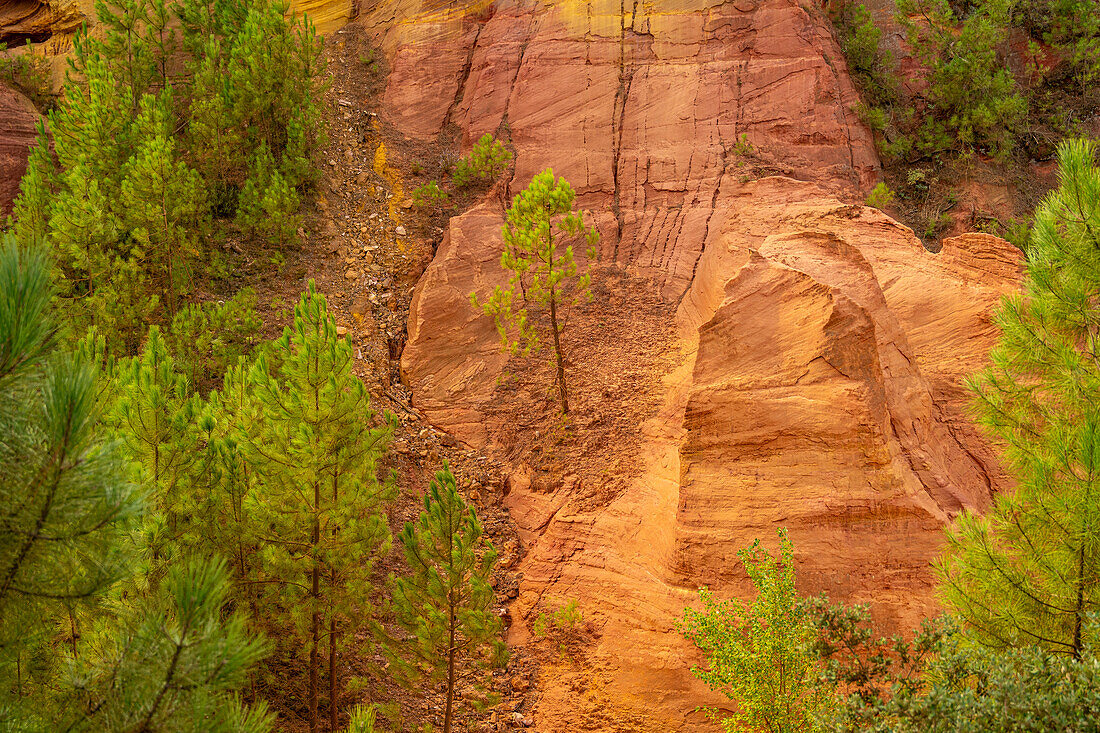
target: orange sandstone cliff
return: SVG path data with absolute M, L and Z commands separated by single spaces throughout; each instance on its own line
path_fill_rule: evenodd
M 1021 255 L 1004 241 L 976 233 L 948 239 L 939 253 L 928 253 L 908 229 L 860 203 L 879 168 L 870 135 L 851 110 L 858 100 L 826 20 L 816 5 L 788 0 L 567 0 L 560 2 L 401 0 L 302 0 L 330 30 L 352 15 L 384 50 L 389 72 L 382 117 L 402 135 L 427 142 L 456 131 L 464 147 L 487 131 L 512 141 L 517 159 L 502 192 L 450 221 L 434 259 L 417 285 L 401 367 L 417 407 L 440 428 L 510 464 L 505 500 L 525 543 L 509 641 L 525 645 L 533 616 L 573 598 L 598 631 L 585 657 L 544 664 L 533 727 L 541 732 L 712 730 L 695 706 L 723 703 L 689 675 L 698 658 L 672 627 L 701 584 L 724 596 L 748 591 L 735 551 L 758 537 L 774 548 L 776 527 L 790 528 L 803 590 L 870 604 L 882 629 L 905 629 L 936 609 L 932 563 L 942 545 L 942 528 L 962 510 L 983 509 L 1007 481 L 992 451 L 968 420 L 961 378 L 981 366 L 995 337 L 990 308 L 1019 282 Z M 571 433 L 554 421 L 550 371 L 502 356 L 494 326 L 469 305 L 468 294 L 504 281 L 499 265 L 502 204 L 547 166 L 571 182 L 602 235 L 592 301 L 573 315 L 565 339 L 574 410 Z M 0 89 L 0 201 L 11 197 L 33 128 L 33 109 Z M 52 3 L 16 3 L 2 19 L 29 29 Z
M 414 297 L 402 367 L 418 408 L 459 439 L 502 455 L 514 468 L 506 499 L 526 546 L 510 641 L 525 643 L 533 614 L 573 598 L 601 630 L 586 663 L 545 667 L 534 725 L 541 731 L 636 731 L 705 729 L 696 705 L 721 702 L 690 677 L 696 657 L 672 626 L 703 583 L 724 595 L 747 590 L 735 551 L 759 536 L 773 546 L 777 526 L 790 528 L 803 589 L 870 604 L 883 628 L 907 628 L 936 609 L 931 564 L 942 544 L 942 527 L 963 509 L 983 510 L 1006 479 L 993 453 L 967 419 L 961 377 L 980 367 L 995 337 L 990 308 L 1019 281 L 1020 254 L 1000 239 L 973 233 L 945 241 L 939 254 L 928 252 L 907 228 L 857 202 L 876 177 L 877 161 L 868 132 L 850 111 L 857 99 L 826 21 L 816 7 L 791 0 L 440 3 L 399 0 L 364 7 L 362 20 L 385 51 L 390 65 L 383 115 L 403 134 L 424 141 L 456 128 L 466 146 L 486 131 L 510 138 L 517 150 L 509 197 L 547 165 L 572 183 L 602 233 L 596 305 L 583 309 L 565 340 L 576 405 L 572 436 L 552 441 L 553 423 L 532 414 L 552 405 L 537 389 L 507 387 L 517 368 L 499 353 L 495 328 L 466 301 L 505 279 L 499 267 L 501 203 L 493 198 L 453 220 Z

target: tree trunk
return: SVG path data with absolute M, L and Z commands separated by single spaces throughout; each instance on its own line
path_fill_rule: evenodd
M 319 728 L 318 709 L 318 678 L 319 656 L 318 652 L 320 627 L 319 596 L 319 584 L 320 574 L 319 561 L 317 557 L 317 546 L 319 542 L 319 529 L 320 483 L 315 481 L 314 502 L 314 522 L 312 534 L 313 556 L 311 599 L 313 606 L 311 622 L 311 644 L 309 666 L 309 715 L 310 733 L 318 733 Z
M 336 733 L 338 726 L 337 673 L 336 669 L 337 651 L 337 634 L 335 614 L 330 618 L 329 637 L 329 705 L 330 731 Z
M 445 715 L 443 733 L 450 733 L 452 722 L 452 710 L 454 694 L 455 670 L 455 649 L 456 621 L 454 605 L 452 602 L 449 614 L 449 637 L 447 683 Z
M 557 380 L 563 415 L 568 415 L 569 413 L 563 358 L 560 342 L 560 338 L 556 307 L 556 298 L 553 292 L 551 292 L 550 299 L 550 312 L 557 368 Z
M 1082 633 L 1083 617 L 1085 613 L 1084 606 L 1084 568 L 1085 552 L 1083 541 L 1078 552 L 1078 569 L 1077 590 L 1074 625 L 1073 654 L 1074 659 L 1080 661 L 1083 648 Z

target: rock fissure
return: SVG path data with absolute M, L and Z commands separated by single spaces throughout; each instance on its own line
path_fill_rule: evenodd
M 476 21 L 476 28 L 473 39 L 469 46 L 465 62 L 460 70 L 454 96 L 443 118 L 443 124 L 453 123 L 452 116 L 464 99 L 474 57 L 478 47 L 478 41 L 485 26 L 485 21 Z

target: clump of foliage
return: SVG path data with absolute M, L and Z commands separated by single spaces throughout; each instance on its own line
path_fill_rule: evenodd
M 505 148 L 502 142 L 496 139 L 487 132 L 475 144 L 469 153 L 458 160 L 452 175 L 452 182 L 455 188 L 463 188 L 477 183 L 484 184 L 490 183 L 502 174 L 506 169 L 513 156 L 511 152 Z
M 557 373 L 557 384 L 562 414 L 569 415 L 568 397 L 561 336 L 564 326 L 558 308 L 589 297 L 590 274 L 578 270 L 571 243 L 561 247 L 561 241 L 583 237 L 587 245 L 589 260 L 595 259 L 599 232 L 584 223 L 583 214 L 574 210 L 575 193 L 567 181 L 555 177 L 550 168 L 534 177 L 529 186 L 515 198 L 507 213 L 507 222 L 503 228 L 504 249 L 500 265 L 510 273 L 509 285 L 495 288 L 488 300 L 481 302 L 475 293 L 470 294 L 471 304 L 495 319 L 504 347 L 514 354 L 529 355 L 540 348 L 539 333 L 530 316 L 531 306 L 539 305 L 548 307 Z
M 678 626 L 682 634 L 703 651 L 707 659 L 707 666 L 692 668 L 696 676 L 737 704 L 736 711 L 722 719 L 724 730 L 731 731 L 775 730 L 795 732 L 816 730 L 819 718 L 827 718 L 834 705 L 832 685 L 822 676 L 820 663 L 815 651 L 816 631 L 813 618 L 796 593 L 792 545 L 785 530 L 779 530 L 779 557 L 772 556 L 757 542 L 738 553 L 756 591 L 756 597 L 747 604 L 735 599 L 719 602 L 707 588 L 700 589 L 701 610 L 688 608 Z
M 882 31 L 875 25 L 872 15 L 863 3 L 853 2 L 845 2 L 830 6 L 830 17 L 838 32 L 841 48 L 848 62 L 849 69 L 871 105 L 876 108 L 894 101 L 898 93 L 897 82 L 894 76 L 894 60 L 891 53 L 882 47 Z
M 572 599 L 555 610 L 550 612 L 541 612 L 533 623 L 532 630 L 535 636 L 539 638 L 547 638 L 552 632 L 572 633 L 578 630 L 584 622 L 583 614 L 576 599 Z
M 928 94 L 929 111 L 917 133 L 916 144 L 921 153 L 932 154 L 951 149 L 956 144 L 985 151 L 997 159 L 1005 159 L 1010 153 L 1027 114 L 1027 101 L 997 50 L 1006 38 L 1003 4 L 984 2 L 960 24 L 947 0 L 903 0 L 898 6 L 900 20 L 907 29 L 910 44 L 930 71 Z
M 308 21 L 285 17 L 286 5 L 278 0 L 225 3 L 220 0 L 114 0 L 97 3 L 97 34 L 78 34 L 60 106 L 49 115 L 55 154 L 42 128 L 10 222 L 21 241 L 46 240 L 54 253 L 67 329 L 77 337 L 94 324 L 112 348 L 135 354 L 149 322 L 167 326 L 179 309 L 197 272 L 207 264 L 210 236 L 235 218 L 246 231 L 281 243 L 290 240 L 298 224 L 299 190 L 316 180 L 312 156 L 320 141 L 321 43 Z
M 0 524 L 0 692 L 0 725 L 11 730 L 95 730 L 110 733 L 138 730 L 197 730 L 257 733 L 270 730 L 272 719 L 263 706 L 245 707 L 235 695 L 250 668 L 266 654 L 268 647 L 245 628 L 242 618 L 224 608 L 230 585 L 222 562 L 199 558 L 175 566 L 156 584 L 140 582 L 145 545 L 135 527 L 155 511 L 130 480 L 121 446 L 102 430 L 95 368 L 88 349 L 69 354 L 55 346 L 47 258 L 40 250 L 22 251 L 8 238 L 0 252 L 0 448 L 0 499 L 6 508 Z
M 374 559 L 387 551 L 391 539 L 381 509 L 392 496 L 393 482 L 378 477 L 378 465 L 392 430 L 391 422 L 375 420 L 364 386 L 351 372 L 353 356 L 347 340 L 339 337 L 326 302 L 311 284 L 294 311 L 294 325 L 280 338 L 226 365 L 222 386 L 205 399 L 193 393 L 187 371 L 220 368 L 236 346 L 222 344 L 177 362 L 157 327 L 152 326 L 140 357 L 114 363 L 103 391 L 108 408 L 107 423 L 116 434 L 154 510 L 139 527 L 146 546 L 144 583 L 154 584 L 194 558 L 225 557 L 235 585 L 230 598 L 257 626 L 276 633 L 275 659 L 282 665 L 300 664 L 305 679 L 310 727 L 319 731 L 325 712 L 333 730 L 342 709 L 345 682 L 340 658 L 349 645 L 365 643 L 352 632 L 374 633 L 371 574 Z M 224 306 L 192 310 L 186 326 L 212 319 L 231 319 L 242 311 Z M 251 332 L 248 318 L 238 322 L 238 334 Z M 171 338 L 188 338 L 184 330 Z
M 0 43 L 0 77 L 5 83 L 23 92 L 40 110 L 53 102 L 53 96 L 51 88 L 49 63 L 43 57 L 35 53 L 33 44 L 27 39 L 23 53 L 16 53 L 9 50 L 6 43 Z
M 976 0 L 957 4 L 944 0 L 904 0 L 897 5 L 897 19 L 907 32 L 909 46 L 928 71 L 928 87 L 912 95 L 904 93 L 894 76 L 894 63 L 870 14 L 859 2 L 840 2 L 830 7 L 830 15 L 863 100 L 857 108 L 860 118 L 875 132 L 876 144 L 887 163 L 946 158 L 975 151 L 1003 163 L 1022 147 L 1033 148 L 1042 128 L 1065 131 L 1073 128 L 1069 120 L 1087 113 L 1053 101 L 1052 93 L 1068 72 L 1076 80 L 1080 90 L 1074 97 L 1083 101 L 1087 97 L 1089 84 L 1100 72 L 1100 16 L 1091 2 L 1048 0 Z M 1021 31 L 1028 40 L 1030 60 L 1023 71 L 1012 69 L 1008 36 Z M 1062 60 L 1051 74 L 1038 62 L 1041 44 L 1045 44 Z
M 751 157 L 754 153 L 754 147 L 749 139 L 747 134 L 742 133 L 734 144 L 733 149 L 734 154 L 740 157 L 745 158 Z
M 865 201 L 866 205 L 875 208 L 882 210 L 889 206 L 894 202 L 895 194 L 885 182 L 878 182 L 867 197 Z
M 256 297 L 254 290 L 244 289 L 229 300 L 198 304 L 189 304 L 177 313 L 165 335 L 169 350 L 178 362 L 192 389 L 199 390 L 220 384 L 227 370 L 252 352 L 257 343 L 261 322 L 255 311 Z
M 415 188 L 412 195 L 413 204 L 421 209 L 428 210 L 439 210 L 446 206 L 449 200 L 449 195 L 438 184 L 434 179 Z
M 446 692 L 443 733 L 451 732 L 459 676 L 486 666 L 503 664 L 507 650 L 499 639 L 503 624 L 490 608 L 494 595 L 489 581 L 497 552 L 483 535 L 480 522 L 458 493 L 454 477 L 445 463 L 443 470 L 437 473 L 424 497 L 424 508 L 416 524 L 408 523 L 399 537 L 410 571 L 408 577 L 393 579 L 393 603 L 399 622 L 416 637 L 412 651 L 415 658 L 429 666 L 432 676 L 445 680 Z M 407 671 L 414 671 L 416 666 L 406 666 Z

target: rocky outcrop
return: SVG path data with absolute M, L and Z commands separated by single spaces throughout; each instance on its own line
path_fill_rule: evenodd
M 291 0 L 290 12 L 303 14 L 309 17 L 319 33 L 328 34 L 344 26 L 347 22 L 356 12 L 357 4 L 356 0 Z
M 25 171 L 29 152 L 35 141 L 36 133 L 35 127 L 40 117 L 32 103 L 20 93 L 0 84 L 0 221 L 10 213 L 12 203 L 19 192 L 19 183 Z
M 671 627 L 702 583 L 724 594 L 746 590 L 735 552 L 758 536 L 774 546 L 774 528 L 785 525 L 795 542 L 801 588 L 853 602 L 871 602 L 882 628 L 908 628 L 935 610 L 931 564 L 941 548 L 943 526 L 963 509 L 982 510 L 1006 479 L 989 448 L 966 418 L 962 377 L 980 367 L 996 335 L 988 318 L 992 304 L 1019 281 L 1020 255 L 1006 242 L 981 234 L 949 239 L 939 254 L 928 253 L 911 232 L 875 210 L 840 203 L 812 184 L 770 177 L 748 185 L 730 203 L 735 209 L 706 254 L 676 316 L 678 365 L 664 377 L 662 404 L 638 430 L 641 462 L 626 491 L 606 506 L 592 508 L 567 489 L 549 493 L 520 476 L 506 500 L 529 546 L 515 618 L 533 615 L 551 599 L 576 598 L 603 623 L 603 635 L 594 653 L 614 692 L 606 701 L 619 711 L 591 730 L 620 730 L 622 720 L 689 731 L 697 721 L 690 712 L 698 704 L 716 703 L 686 673 L 691 655 Z M 455 296 L 491 283 L 495 245 L 487 212 L 459 219 L 419 287 L 405 366 L 421 409 L 468 441 L 484 444 L 500 361 L 494 330 Z M 539 715 L 545 730 L 571 730 L 582 724 L 573 696 L 550 689 Z M 629 355 L 632 334 L 625 328 L 616 334 L 575 333 L 571 357 L 592 374 L 617 367 L 586 359 L 590 340 L 617 339 Z M 610 464 L 619 446 L 596 448 Z M 523 641 L 526 631 L 517 624 L 512 640 Z
M 850 190 L 862 187 L 874 176 L 876 161 L 868 132 L 849 109 L 858 101 L 825 23 L 816 13 L 791 0 L 685 1 L 661 4 L 659 12 L 645 4 L 605 0 L 584 3 L 484 2 L 440 5 L 401 0 L 364 9 L 365 22 L 373 25 L 390 58 L 391 71 L 384 98 L 384 114 L 405 134 L 428 140 L 452 123 L 462 129 L 467 145 L 487 131 L 510 137 L 517 151 L 513 187 L 525 185 L 535 172 L 549 166 L 572 183 L 587 207 L 601 214 L 604 256 L 649 273 L 671 298 L 686 289 L 719 208 L 722 187 L 761 170 L 810 179 L 827 178 Z
M 653 406 L 630 430 L 584 443 L 592 461 L 567 476 L 543 475 L 525 462 L 560 449 L 513 427 L 530 418 L 500 387 L 504 365 L 494 328 L 465 301 L 504 278 L 498 267 L 502 211 L 492 202 L 453 220 L 415 295 L 402 371 L 420 410 L 462 439 L 495 451 L 517 466 L 506 501 L 528 546 L 514 619 L 529 618 L 553 602 L 575 597 L 603 628 L 584 672 L 549 670 L 536 718 L 540 730 L 694 730 L 702 724 L 694 706 L 720 703 L 690 677 L 691 651 L 671 628 L 702 583 L 725 595 L 747 590 L 735 551 L 757 537 L 774 546 L 775 527 L 787 526 L 796 545 L 800 585 L 849 601 L 871 602 L 882 628 L 908 628 L 935 609 L 931 563 L 941 548 L 943 526 L 964 509 L 982 510 L 1007 481 L 990 448 L 967 419 L 963 377 L 981 366 L 995 337 L 989 311 L 1019 281 L 1020 254 L 1004 241 L 977 233 L 947 240 L 938 254 L 927 252 L 911 232 L 878 211 L 851 204 L 875 176 L 876 160 L 868 133 L 850 114 L 855 96 L 825 22 L 816 10 L 789 0 L 683 1 L 655 6 L 595 0 L 586 4 L 484 3 L 438 9 L 419 2 L 381 3 L 365 15 L 392 62 L 384 113 L 404 134 L 427 139 L 456 124 L 467 143 L 488 130 L 510 137 L 517 151 L 512 192 L 547 165 L 572 182 L 600 227 L 603 267 L 641 277 L 675 313 L 656 378 L 643 387 Z M 635 392 L 596 386 L 603 376 L 652 357 L 639 326 L 659 318 L 659 308 L 639 308 L 623 319 L 578 319 L 567 353 L 586 404 L 637 401 Z M 595 502 L 588 488 L 604 480 L 600 473 L 619 472 L 626 488 Z M 511 641 L 527 641 L 527 626 L 516 622 Z M 625 444 L 632 445 L 629 462 L 618 460 Z M 580 417 L 576 441 L 587 440 Z M 611 288 L 611 311 L 621 297 Z
M 90 7 L 92 3 L 85 0 L 8 0 L 0 6 L 0 41 L 12 46 L 20 44 L 27 40 L 37 43 L 44 41 L 59 33 L 73 33 L 86 18 L 81 6 L 81 1 Z

